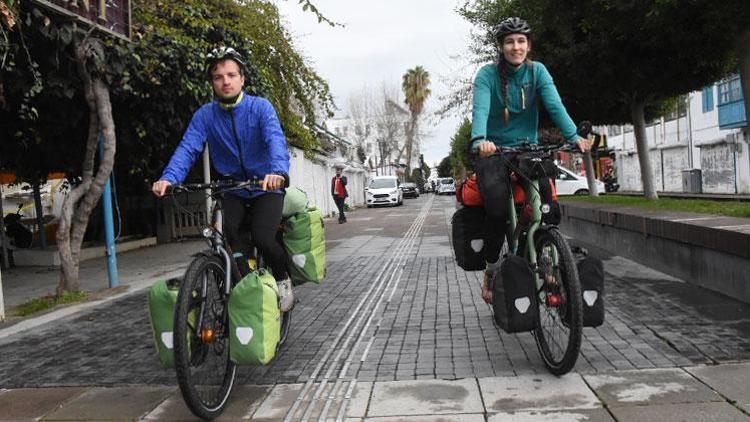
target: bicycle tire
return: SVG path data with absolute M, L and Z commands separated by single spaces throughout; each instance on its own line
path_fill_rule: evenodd
M 291 327 L 292 317 L 292 313 L 293 309 L 282 313 L 281 317 L 280 340 L 277 347 L 277 351 L 286 341 Z
M 558 253 L 558 263 L 557 268 L 552 264 L 551 271 L 557 281 L 553 284 L 545 283 L 542 289 L 545 293 L 558 294 L 561 298 L 561 304 L 557 306 L 550 305 L 547 300 L 539 299 L 539 322 L 534 332 L 534 336 L 543 361 L 551 373 L 559 376 L 568 373 L 575 365 L 579 355 L 582 338 L 582 326 L 583 314 L 581 290 L 577 269 L 573 255 L 569 245 L 557 228 L 553 227 L 540 228 L 535 237 L 535 244 L 540 270 L 544 258 L 545 246 L 549 245 L 555 247 Z M 555 336 L 555 329 L 567 330 L 567 335 Z M 561 344 L 563 337 L 567 337 L 567 343 L 564 348 Z
M 236 365 L 229 358 L 228 318 L 227 305 L 228 300 L 223 290 L 225 269 L 223 260 L 215 255 L 200 255 L 191 262 L 185 274 L 177 299 L 174 321 L 174 342 L 175 364 L 178 382 L 184 400 L 190 410 L 197 416 L 204 419 L 212 419 L 218 417 L 225 408 L 233 388 L 236 375 Z M 213 329 L 213 340 L 204 342 L 196 332 L 196 326 L 201 310 L 203 311 L 203 326 Z
M 291 326 L 291 322 L 292 318 L 291 315 L 293 308 L 286 312 L 281 312 L 280 339 L 277 345 L 276 350 L 277 352 L 285 342 L 288 336 Z M 259 268 L 266 268 L 267 270 L 271 270 L 267 266 L 265 260 L 258 250 L 254 248 L 254 254 L 257 258 L 257 263 Z

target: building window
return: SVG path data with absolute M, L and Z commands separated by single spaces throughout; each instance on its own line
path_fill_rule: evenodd
M 686 95 L 684 95 L 677 98 L 677 103 L 675 108 L 668 114 L 664 117 L 666 121 L 670 121 L 687 116 L 687 111 L 688 99 Z
M 713 86 L 708 86 L 703 88 L 702 93 L 702 109 L 703 113 L 711 112 L 714 108 L 714 101 Z
M 611 136 L 616 136 L 621 134 L 622 132 L 622 127 L 619 125 L 612 125 L 608 127 L 608 134 Z
M 628 124 L 624 126 L 624 133 L 628 133 L 633 132 L 633 126 L 629 124 Z
M 739 75 L 735 74 L 718 84 L 718 105 L 721 105 L 742 100 L 741 84 Z

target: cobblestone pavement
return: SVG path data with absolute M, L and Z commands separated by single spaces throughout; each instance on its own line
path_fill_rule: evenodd
M 327 278 L 322 285 L 304 285 L 295 290 L 301 301 L 294 312 L 291 336 L 275 360 L 266 367 L 240 369 L 238 381 L 242 384 L 308 383 L 305 388 L 315 388 L 311 382 L 339 378 L 366 381 L 433 379 L 526 375 L 546 372 L 531 333 L 508 335 L 494 325 L 490 309 L 479 296 L 479 273 L 466 273 L 455 265 L 449 243 L 449 224 L 453 209 L 453 198 L 426 196 L 406 201 L 403 207 L 352 211 L 347 225 L 327 224 L 328 261 Z M 750 360 L 750 306 L 675 279 L 616 256 L 610 256 L 591 246 L 591 252 L 604 258 L 607 272 L 605 325 L 587 329 L 576 371 L 586 374 L 628 369 L 661 368 Z M 158 366 L 146 310 L 146 291 L 140 291 L 124 298 L 49 325 L 0 341 L 0 388 L 68 386 L 106 386 L 136 384 L 176 385 L 174 371 Z

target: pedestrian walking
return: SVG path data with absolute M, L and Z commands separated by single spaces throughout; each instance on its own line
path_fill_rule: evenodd
M 331 182 L 331 193 L 339 212 L 339 216 L 338 223 L 341 224 L 347 222 L 344 210 L 346 197 L 348 197 L 348 193 L 346 189 L 347 181 L 347 177 L 342 175 L 343 167 L 342 165 L 338 165 L 334 168 L 336 173 Z

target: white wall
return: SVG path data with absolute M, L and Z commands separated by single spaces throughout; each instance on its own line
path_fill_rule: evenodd
M 667 122 L 662 118 L 647 126 L 646 130 L 657 191 L 682 192 L 682 171 L 692 168 L 702 169 L 703 193 L 750 193 L 750 136 L 739 129 L 721 130 L 718 125 L 718 90 L 715 85 L 712 91 L 714 99 L 714 108 L 710 111 L 703 113 L 702 91 L 695 91 L 688 95 L 689 102 L 687 115 Z M 608 134 L 608 147 L 615 151 L 617 172 L 622 190 L 642 191 L 642 183 L 640 179 L 640 170 L 633 131 L 625 131 L 629 126 L 620 126 L 620 133 L 614 136 L 608 127 L 600 128 L 601 132 Z
M 664 148 L 660 150 L 662 158 L 664 179 L 662 190 L 668 192 L 680 192 L 683 190 L 682 179 L 682 171 L 689 168 L 688 157 L 688 146 L 679 146 L 671 148 Z
M 329 216 L 338 211 L 331 195 L 330 186 L 331 180 L 335 174 L 334 165 L 342 161 L 323 157 L 306 158 L 302 150 L 292 147 L 290 151 L 291 158 L 290 163 L 290 185 L 298 187 L 306 192 L 310 200 L 310 204 L 320 209 L 323 214 Z M 346 202 L 351 206 L 361 206 L 365 205 L 364 189 L 367 178 L 365 170 L 348 164 L 343 173 L 348 179 L 347 189 L 350 194 Z

